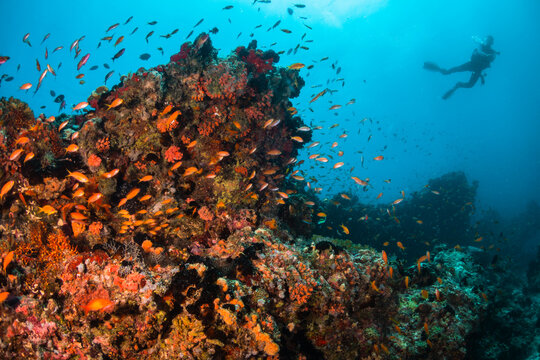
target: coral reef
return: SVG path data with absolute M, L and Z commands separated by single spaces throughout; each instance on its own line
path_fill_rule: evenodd
M 225 59 L 218 58 L 209 36 L 203 33 L 170 58 L 170 63 L 124 76 L 116 86 L 96 90 L 87 100 L 92 108 L 75 115 L 35 119 L 28 106 L 14 99 L 0 101 L 1 220 L 0 325 L 0 358 L 195 359 L 293 358 L 298 359 L 465 359 L 466 342 L 488 306 L 476 263 L 463 249 L 441 249 L 436 255 L 427 253 L 413 266 L 368 247 L 352 246 L 347 251 L 339 245 L 345 242 L 327 237 L 311 237 L 313 209 L 304 203 L 320 201 L 291 178 L 301 144 L 291 139 L 304 124 L 291 110 L 290 98 L 297 97 L 304 83 L 296 70 L 276 67 L 280 57 L 272 51 L 258 51 L 256 41 L 238 49 Z

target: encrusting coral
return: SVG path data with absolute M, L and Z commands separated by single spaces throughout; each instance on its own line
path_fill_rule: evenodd
M 439 358 L 440 352 L 461 359 L 466 333 L 471 330 L 485 301 L 474 289 L 482 286 L 459 280 L 475 271 L 464 255 L 452 249 L 409 269 L 371 249 L 344 250 L 331 239 L 297 239 L 296 234 L 309 234 L 309 225 L 299 231 L 287 226 L 312 216 L 314 209 L 295 205 L 300 196 L 311 196 L 289 178 L 301 145 L 290 137 L 301 136 L 308 142 L 311 134 L 301 134 L 302 119 L 294 115 L 289 99 L 298 96 L 304 83 L 297 70 L 275 67 L 280 58 L 275 52 L 256 50 L 256 42 L 240 47 L 225 59 L 218 58 L 209 36 L 203 33 L 170 58 L 170 63 L 124 76 L 119 84 L 93 93 L 87 101 L 93 109 L 51 121 L 33 117 L 26 106 L 15 99 L 1 100 L 1 214 L 3 271 L 0 276 L 3 315 L 0 319 L 0 353 L 3 358 L 41 358 L 162 359 L 176 357 L 191 359 L 293 358 L 304 359 Z M 22 148 L 22 158 L 8 160 L 10 152 Z M 463 277 L 449 276 L 451 271 L 462 271 Z

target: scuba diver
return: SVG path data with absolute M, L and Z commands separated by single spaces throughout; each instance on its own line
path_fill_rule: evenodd
M 472 72 L 468 82 L 457 82 L 454 87 L 445 93 L 442 98 L 446 100 L 459 88 L 472 88 L 480 78 L 481 80 L 482 86 L 485 82 L 483 71 L 488 68 L 489 68 L 491 63 L 500 52 L 494 50 L 492 47 L 494 40 L 493 36 L 489 35 L 483 41 L 477 38 L 473 38 L 481 45 L 477 50 L 476 48 L 471 56 L 470 61 L 458 66 L 448 69 L 444 69 L 432 62 L 424 62 L 424 69 L 439 72 L 446 75 L 458 72 Z

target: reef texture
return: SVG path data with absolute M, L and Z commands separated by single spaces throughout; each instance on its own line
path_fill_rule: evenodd
M 479 269 L 465 252 L 453 249 L 425 255 L 409 269 L 396 259 L 369 248 L 343 249 L 334 239 L 310 236 L 311 226 L 301 221 L 312 216 L 313 208 L 297 205 L 310 195 L 289 179 L 301 144 L 290 139 L 303 124 L 288 100 L 298 95 L 303 83 L 296 70 L 276 67 L 279 58 L 274 52 L 256 50 L 256 43 L 236 49 L 228 58 L 220 59 L 207 34 L 202 34 L 192 43 L 185 43 L 169 64 L 131 74 L 110 90 L 101 87 L 87 99 L 91 108 L 76 116 L 34 117 L 29 107 L 15 99 L 0 100 L 1 261 L 0 286 L 0 358 L 85 359 L 228 359 L 261 358 L 306 359 L 464 359 L 467 336 L 474 330 L 488 303 L 478 276 Z

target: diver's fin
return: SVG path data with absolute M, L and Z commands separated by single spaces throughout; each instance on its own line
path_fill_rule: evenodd
M 442 69 L 436 64 L 432 62 L 424 62 L 423 68 L 430 71 L 434 71 L 441 72 Z
M 442 97 L 443 100 L 446 100 L 451 97 L 456 89 L 457 88 L 453 88 L 451 89 L 445 93 Z

